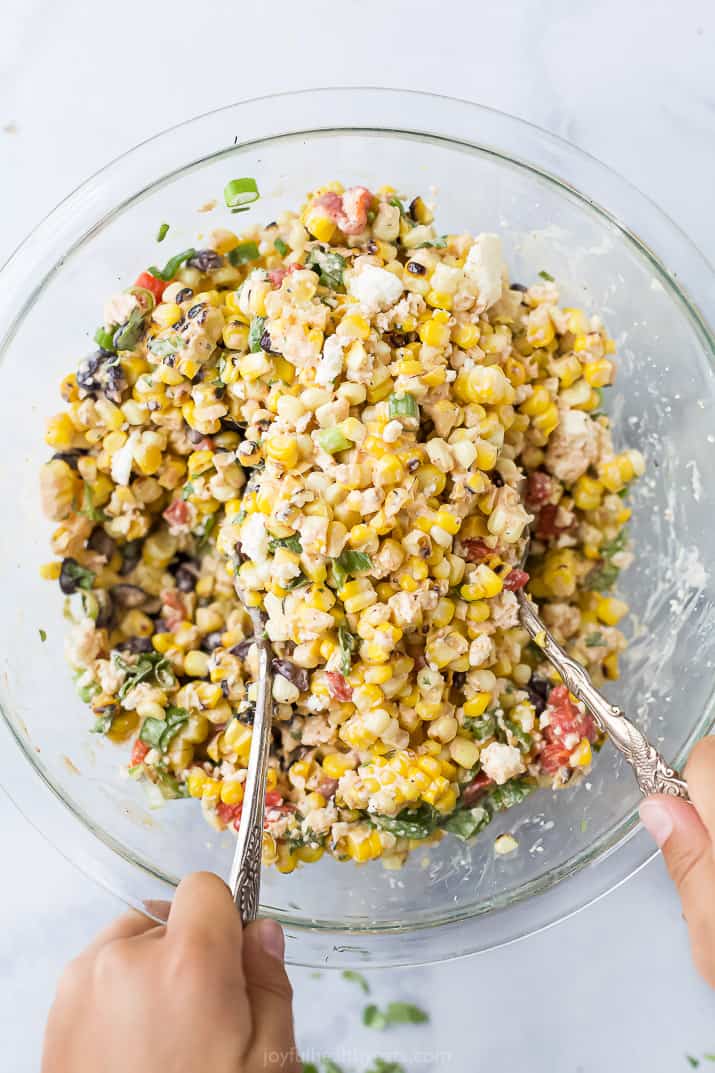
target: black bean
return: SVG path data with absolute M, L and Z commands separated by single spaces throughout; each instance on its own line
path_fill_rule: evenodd
M 105 590 L 101 589 L 97 589 L 87 594 L 87 598 L 95 601 L 97 608 L 97 612 L 94 618 L 95 624 L 97 628 L 103 628 L 112 626 L 115 620 L 115 609 L 111 595 Z
M 227 678 L 223 678 L 220 683 L 222 693 L 224 698 L 228 699 L 230 691 L 230 686 Z
M 115 403 L 122 403 L 123 395 L 128 386 L 116 354 L 112 352 L 98 350 L 83 360 L 79 365 L 76 376 L 78 385 L 85 393 L 93 395 L 102 394 Z
M 466 672 L 453 672 L 452 683 L 455 688 L 459 690 L 463 689 L 466 682 Z
M 276 354 L 280 352 L 273 350 L 270 336 L 267 330 L 263 331 L 260 341 L 261 350 L 267 353 Z
M 504 480 L 501 474 L 496 470 L 492 470 L 489 475 L 491 482 L 495 487 L 499 488 L 504 486 Z
M 199 251 L 190 258 L 187 262 L 187 266 L 196 268 L 200 271 L 205 273 L 222 267 L 224 263 L 224 258 L 215 251 L 211 249 L 205 249 Z
M 527 286 L 520 283 L 510 283 L 510 289 L 516 291 L 524 293 L 528 290 Z
M 187 563 L 182 563 L 175 573 L 175 579 L 177 588 L 182 592 L 187 593 L 191 592 L 195 589 L 198 577 L 198 569 Z
M 151 638 L 145 637 L 134 636 L 116 645 L 117 650 L 131 654 L 148 653 L 153 651 L 153 647 Z
M 79 449 L 75 450 L 62 452 L 55 452 L 52 456 L 52 460 L 59 460 L 63 461 L 76 471 L 78 468 L 78 458 L 88 453 L 87 449 Z
M 193 296 L 193 290 L 188 287 L 183 288 L 176 294 L 175 301 L 177 304 L 181 304 L 186 301 Z
M 125 576 L 134 570 L 141 558 L 142 540 L 133 540 L 121 546 L 122 564 L 119 571 L 120 575 Z
M 366 249 L 368 253 L 373 254 L 377 253 L 379 250 L 379 244 L 374 239 L 370 239 L 367 244 Z
M 247 427 L 246 423 L 238 422 L 230 418 L 223 417 L 221 420 L 222 431 L 229 431 L 244 432 Z
M 230 649 L 231 654 L 242 660 L 246 658 L 250 648 L 255 642 L 254 638 L 249 638 L 240 642 Z
M 76 571 L 79 566 L 78 561 L 71 557 L 63 558 L 59 580 L 60 590 L 66 595 L 70 595 L 76 592 L 79 588 L 77 575 Z
M 407 468 L 409 473 L 413 473 L 420 467 L 421 463 L 420 459 L 415 458 L 410 460 L 407 464 Z
M 283 676 L 302 692 L 308 691 L 309 686 L 309 678 L 308 671 L 304 668 L 299 667 L 291 661 L 274 657 L 272 661 L 272 667 L 274 672 Z
M 206 652 L 211 653 L 221 644 L 222 631 L 214 631 L 206 635 L 201 642 L 201 649 Z
M 411 260 L 407 262 L 406 267 L 407 271 L 415 275 L 426 275 L 426 267 L 420 263 L 416 261 Z
M 102 556 L 108 561 L 112 558 L 116 551 L 116 544 L 112 538 L 107 534 L 101 526 L 97 526 L 92 532 L 87 543 L 88 549 L 96 552 Z
M 236 714 L 236 716 L 240 722 L 246 724 L 244 725 L 252 726 L 254 722 L 256 712 L 255 705 L 250 705 Z
M 525 688 L 534 707 L 537 716 L 542 714 L 547 706 L 548 696 L 551 689 L 550 683 L 546 680 L 538 676 L 533 676 Z

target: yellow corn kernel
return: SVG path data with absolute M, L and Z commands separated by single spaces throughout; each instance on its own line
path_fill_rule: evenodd
M 595 388 L 607 386 L 612 382 L 614 369 L 613 363 L 604 357 L 591 362 L 587 362 L 583 368 L 583 377 L 591 386 Z
M 208 654 L 200 650 L 193 650 L 186 653 L 184 660 L 184 673 L 192 677 L 204 677 L 208 672 L 208 666 L 209 658 Z
M 61 571 L 62 563 L 59 561 L 48 562 L 40 566 L 39 572 L 41 577 L 46 580 L 56 580 L 59 578 Z
M 222 781 L 220 792 L 220 798 L 223 803 L 229 805 L 235 805 L 239 804 L 243 801 L 244 793 L 244 784 L 236 779 Z
M 350 755 L 337 753 L 330 753 L 325 756 L 322 761 L 322 768 L 326 775 L 331 778 L 338 779 L 348 770 L 354 770 L 357 765 L 357 760 Z
M 542 384 L 536 384 L 530 396 L 523 402 L 519 408 L 521 413 L 525 413 L 529 416 L 534 417 L 545 412 L 551 404 L 551 397 L 547 389 Z
M 179 305 L 174 302 L 166 302 L 159 305 L 155 308 L 152 314 L 152 320 L 162 328 L 167 328 L 172 326 L 180 320 L 182 316 L 182 311 Z
M 492 404 L 511 403 L 514 399 L 514 389 L 500 367 L 494 366 L 478 366 L 468 371 L 460 370 L 454 383 L 455 395 L 463 402 L 481 404 Z
M 606 678 L 610 680 L 616 680 L 619 678 L 618 655 L 616 652 L 612 652 L 603 660 L 603 667 Z
M 480 563 L 474 572 L 474 580 L 460 588 L 460 596 L 467 601 L 489 599 L 499 594 L 503 588 L 503 579 L 484 563 Z
M 528 343 L 535 347 L 546 347 L 554 341 L 555 335 L 554 326 L 545 307 L 541 306 L 529 315 L 526 334 Z
M 349 338 L 355 338 L 363 340 L 367 339 L 370 333 L 370 324 L 368 320 L 358 312 L 348 311 L 342 319 L 340 335 Z
M 442 795 L 435 800 L 434 805 L 435 809 L 443 815 L 446 815 L 454 811 L 457 801 L 457 791 L 450 786 Z
M 611 626 L 615 626 L 624 616 L 628 610 L 628 604 L 621 600 L 614 597 L 609 597 L 601 596 L 596 606 L 596 614 L 599 620 L 606 625 Z
M 75 433 L 75 427 L 67 412 L 62 412 L 49 419 L 46 427 L 45 442 L 50 446 L 61 450 L 72 446 Z
M 466 717 L 472 718 L 481 716 L 487 709 L 492 699 L 492 694 L 488 692 L 483 692 L 475 695 L 464 703 L 463 710 Z
M 452 338 L 454 343 L 463 350 L 467 350 L 474 347 L 478 344 L 480 337 L 480 330 L 478 324 L 462 324 L 456 326 L 452 332 Z
M 601 482 L 584 474 L 577 480 L 572 493 L 575 505 L 580 509 L 585 511 L 596 510 L 600 505 L 603 493 L 603 486 Z
M 575 767 L 588 767 L 592 761 L 592 751 L 590 743 L 588 739 L 583 737 L 578 745 L 571 754 L 569 761 L 570 766 Z
M 382 843 L 378 832 L 373 830 L 365 837 L 361 837 L 361 834 L 351 832 L 347 834 L 346 841 L 347 851 L 352 859 L 358 862 L 364 862 L 379 857 L 382 852 Z
M 430 289 L 425 296 L 425 300 L 428 305 L 436 309 L 451 310 L 453 302 L 453 296 L 446 292 L 442 292 Z
M 449 325 L 441 320 L 434 314 L 430 319 L 426 320 L 421 326 L 419 330 L 419 337 L 424 344 L 435 348 L 442 348 L 447 346 L 450 340 L 450 332 Z
M 196 798 L 201 798 L 209 776 L 202 770 L 195 767 L 190 773 L 186 781 L 188 792 L 191 797 Z
M 449 744 L 449 751 L 453 761 L 460 767 L 469 770 L 475 766 L 479 756 L 479 748 L 475 742 L 469 738 L 457 735 Z
M 217 801 L 220 795 L 221 787 L 221 781 L 207 776 L 202 787 L 202 798 L 209 801 Z
M 470 603 L 467 612 L 467 620 L 472 623 L 476 624 L 486 621 L 490 615 L 490 609 L 488 604 L 483 600 L 477 600 Z
M 296 465 L 298 458 L 298 443 L 296 437 L 288 434 L 275 434 L 271 437 L 266 439 L 263 446 L 267 456 L 289 469 Z
M 576 587 L 576 574 L 575 569 L 576 561 L 575 554 L 571 548 L 554 550 L 547 554 L 542 575 L 544 583 L 551 595 L 562 597 L 572 595 Z
M 152 638 L 152 644 L 154 649 L 161 654 L 166 654 L 175 644 L 173 634 L 166 632 L 155 634 Z
M 329 243 L 335 233 L 336 226 L 333 220 L 318 206 L 309 210 L 305 218 L 305 227 L 319 242 Z

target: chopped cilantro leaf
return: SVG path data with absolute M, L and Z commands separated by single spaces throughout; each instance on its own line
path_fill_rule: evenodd
M 301 554 L 303 550 L 299 534 L 294 534 L 288 537 L 270 539 L 268 545 L 268 549 L 269 553 L 274 554 L 278 548 L 284 548 L 296 554 Z
M 363 573 L 371 570 L 373 566 L 370 556 L 365 553 L 348 549 L 342 552 L 341 555 L 333 560 L 333 572 L 336 585 L 340 588 L 344 583 L 347 577 L 354 574 Z
M 338 253 L 317 246 L 310 250 L 307 258 L 305 267 L 318 273 L 322 285 L 333 290 L 337 290 L 343 287 L 343 273 L 346 263 L 344 258 Z
M 550 273 L 545 270 L 541 270 L 538 274 L 540 278 L 548 282 L 555 282 L 555 278 Z
M 350 672 L 352 661 L 352 654 L 357 646 L 357 641 L 353 634 L 344 626 L 340 626 L 338 630 L 338 641 L 341 654 L 341 673 L 346 677 Z
M 289 251 L 289 246 L 279 237 L 274 240 L 274 246 L 276 250 L 281 256 L 285 257 Z
M 364 975 L 354 970 L 344 970 L 342 974 L 343 979 L 357 984 L 365 994 L 369 994 L 370 988 L 368 982 Z
M 230 263 L 235 267 L 245 264 L 258 259 L 260 254 L 257 244 L 253 241 L 248 241 L 239 244 L 229 251 L 227 256 Z
M 585 646 L 590 648 L 602 646 L 606 643 L 601 632 L 600 631 L 596 631 L 586 636 L 585 641 Z

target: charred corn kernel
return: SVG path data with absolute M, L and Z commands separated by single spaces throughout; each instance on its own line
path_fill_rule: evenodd
M 545 306 L 539 306 L 529 315 L 527 323 L 527 340 L 532 346 L 539 347 L 545 347 L 554 341 L 555 335 L 554 325 Z
M 443 815 L 446 815 L 454 811 L 457 803 L 457 793 L 454 788 L 450 787 L 434 802 L 435 809 Z
M 162 328 L 167 328 L 172 326 L 178 322 L 182 316 L 182 312 L 181 307 L 174 302 L 168 302 L 159 304 L 152 312 L 152 321 Z
M 452 332 L 452 338 L 455 344 L 463 350 L 467 350 L 474 347 L 478 344 L 480 337 L 480 330 L 478 324 L 462 324 L 455 326 Z
M 571 754 L 569 761 L 570 766 L 575 767 L 588 767 L 592 761 L 592 751 L 590 743 L 588 739 L 583 737 L 578 745 Z
M 610 680 L 617 680 L 619 676 L 618 655 L 616 652 L 612 652 L 603 660 L 603 666 L 605 677 Z
M 238 805 L 243 801 L 244 795 L 244 788 L 243 783 L 236 779 L 225 780 L 221 783 L 220 798 L 223 803 L 229 805 Z
M 438 310 L 433 316 L 422 324 L 419 330 L 419 337 L 424 344 L 435 348 L 443 348 L 447 346 L 450 340 L 450 331 L 448 323 L 438 315 L 441 311 Z
M 580 509 L 585 511 L 596 510 L 600 505 L 603 493 L 603 486 L 601 482 L 584 474 L 577 480 L 572 492 L 575 505 Z
M 614 597 L 607 597 L 603 596 L 598 599 L 596 607 L 596 614 L 599 620 L 606 625 L 611 626 L 615 626 L 624 617 L 628 610 L 628 604 L 621 600 Z
M 329 243 L 336 231 L 336 226 L 332 219 L 324 212 L 319 208 L 313 208 L 306 215 L 305 222 L 305 226 L 310 233 L 320 242 Z
M 486 621 L 490 615 L 490 609 L 488 604 L 483 600 L 477 600 L 470 603 L 467 612 L 467 621 L 474 623 L 480 623 Z
M 570 596 L 574 593 L 576 586 L 576 561 L 575 554 L 571 548 L 550 551 L 546 557 L 543 572 L 543 580 L 550 594 L 560 597 Z
M 449 743 L 449 751 L 454 763 L 463 768 L 469 770 L 475 766 L 479 757 L 479 748 L 475 742 L 469 738 L 458 735 Z
M 452 294 L 442 291 L 430 289 L 425 296 L 425 300 L 428 305 L 434 308 L 445 310 L 451 310 L 453 301 Z
M 204 677 L 208 672 L 208 668 L 209 658 L 208 654 L 200 650 L 193 650 L 186 653 L 184 660 L 184 673 L 193 677 Z
M 39 572 L 41 577 L 46 580 L 57 580 L 61 574 L 62 563 L 59 561 L 48 562 L 41 565 Z
M 466 717 L 472 718 L 481 716 L 487 709 L 492 699 L 492 694 L 488 692 L 484 692 L 475 695 L 464 703 L 463 710 Z
M 61 450 L 71 447 L 73 442 L 76 431 L 74 424 L 67 413 L 62 412 L 49 419 L 47 423 L 45 438 L 45 442 L 50 446 Z
M 154 650 L 162 654 L 166 654 L 169 650 L 175 646 L 173 634 L 168 632 L 155 634 L 152 638 L 152 643 Z
M 515 358 L 509 357 L 504 364 L 504 371 L 509 381 L 513 387 L 520 387 L 525 384 L 527 377 L 525 366 L 522 362 Z

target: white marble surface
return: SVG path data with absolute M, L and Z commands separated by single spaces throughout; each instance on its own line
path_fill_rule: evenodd
M 457 95 L 512 112 L 571 139 L 627 176 L 689 232 L 711 259 L 715 256 L 715 216 L 712 212 L 713 155 L 715 150 L 714 8 L 710 0 L 600 1 L 596 6 L 564 0 L 513 0 L 508 5 L 456 0 L 447 9 L 423 0 L 306 0 L 247 5 L 233 3 L 150 5 L 129 0 L 120 5 L 84 0 L 27 0 L 4 10 L 0 54 L 0 260 L 63 195 L 106 161 L 167 125 L 241 97 L 310 85 L 393 84 Z M 350 1064 L 360 1072 L 373 1054 L 395 1051 L 410 1071 L 491 1069 L 503 1073 L 593 1073 L 614 1069 L 637 1073 L 689 1069 L 684 1054 L 715 1050 L 714 998 L 693 975 L 678 905 L 659 860 L 622 888 L 568 922 L 514 946 L 459 963 L 415 972 L 376 972 L 371 980 L 376 1001 L 408 996 L 431 1010 L 431 1025 L 378 1036 L 357 1026 L 361 997 L 353 984 L 294 971 L 300 1043 L 328 1053 L 350 1050 Z M 0 1068 L 11 1073 L 36 1071 L 44 1018 L 60 968 L 121 906 L 81 876 L 0 798 L 0 841 L 4 862 L 0 905 L 4 926 L 0 934 Z

